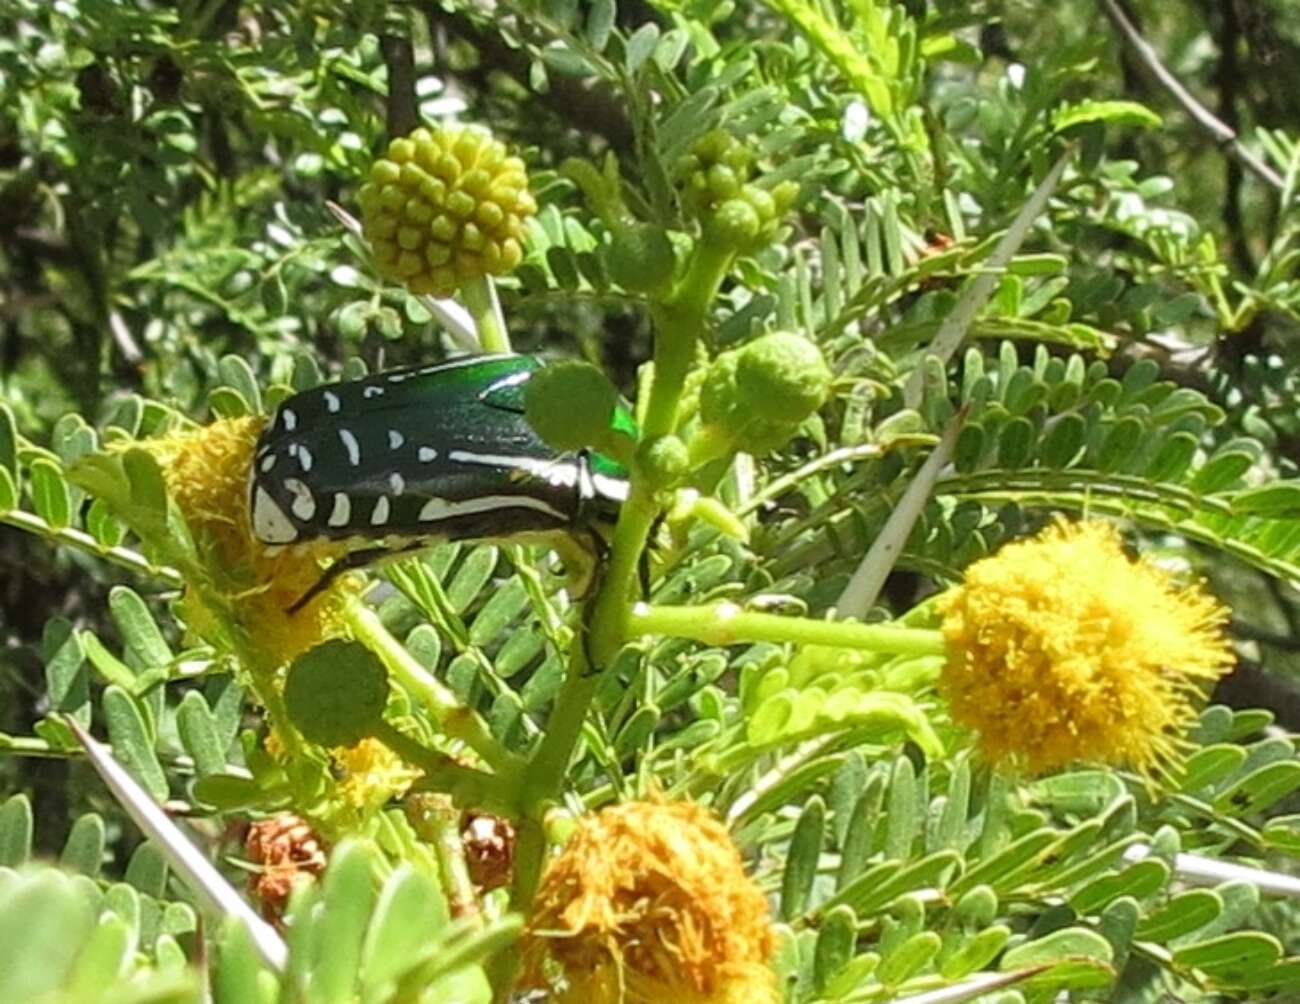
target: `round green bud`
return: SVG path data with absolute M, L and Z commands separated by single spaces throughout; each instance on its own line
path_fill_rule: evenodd
M 689 471 L 690 459 L 686 444 L 675 435 L 666 435 L 653 438 L 642 443 L 638 449 L 637 456 L 638 465 L 657 489 L 673 488 L 684 479 Z
M 724 164 L 716 164 L 708 170 L 707 177 L 710 194 L 716 199 L 723 200 L 737 196 L 741 193 L 742 188 L 734 170 Z
M 741 144 L 724 129 L 716 128 L 701 135 L 694 143 L 691 151 L 701 164 L 716 164 L 737 156 L 737 151 L 741 150 Z
M 721 244 L 742 248 L 748 247 L 759 233 L 764 222 L 757 211 L 747 202 L 739 197 L 722 202 L 704 221 L 705 231 L 709 238 Z
M 815 412 L 828 394 L 831 375 L 815 345 L 800 336 L 787 332 L 765 336 L 741 348 L 720 354 L 710 366 L 699 389 L 699 416 L 707 438 L 691 442 L 692 453 L 700 458 L 717 453 L 720 442 L 753 454 L 767 454 L 779 448 L 795 435 L 801 422 Z
M 608 439 L 611 434 L 615 410 L 619 402 L 618 392 L 602 372 L 586 362 L 567 361 L 546 366 L 536 372 L 525 386 L 525 413 L 528 423 L 547 444 L 559 450 L 573 450 L 598 446 Z
M 416 293 L 449 296 L 465 281 L 486 275 L 506 275 L 520 263 L 527 219 L 538 209 L 528 189 L 523 162 L 507 155 L 504 145 L 483 131 L 459 126 L 431 130 L 419 127 L 408 136 L 391 141 L 387 153 L 371 166 L 368 183 L 359 192 L 364 236 L 372 243 L 378 268 Z M 395 232 L 401 248 L 411 256 L 392 254 L 389 245 Z
M 740 349 L 735 373 L 736 387 L 741 397 L 749 406 L 748 410 L 776 423 L 796 425 L 812 414 L 824 403 L 829 392 L 832 376 L 817 346 L 805 337 L 789 332 L 777 332 L 760 337 Z
M 719 161 L 748 178 L 753 159 L 753 153 L 745 144 L 733 139 L 730 145 L 719 157 Z
M 764 224 L 774 221 L 777 215 L 775 199 L 768 191 L 755 185 L 745 185 L 741 196 L 756 212 Z
M 381 723 L 389 692 L 387 673 L 379 658 L 362 644 L 349 640 L 335 639 L 321 643 L 295 660 L 289 670 L 284 689 L 286 709 L 293 724 L 306 739 L 321 746 L 350 746 L 371 735 Z
M 605 263 L 610 276 L 618 285 L 632 292 L 651 293 L 666 291 L 673 279 L 676 263 L 672 241 L 664 229 L 653 224 L 639 223 L 617 228 L 605 254 Z
M 740 198 L 752 173 L 753 155 L 748 146 L 722 129 L 713 129 L 697 139 L 688 155 L 680 158 L 677 164 L 684 206 L 690 214 L 706 221 L 727 201 Z

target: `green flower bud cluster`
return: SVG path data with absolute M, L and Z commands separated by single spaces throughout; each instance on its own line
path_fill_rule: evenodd
M 683 204 L 688 212 L 700 220 L 706 237 L 741 251 L 755 251 L 772 242 L 781 220 L 798 195 L 799 185 L 788 180 L 768 188 L 753 183 L 754 167 L 752 150 L 723 130 L 715 129 L 702 136 L 678 164 L 678 173 L 683 179 Z
M 408 136 L 391 141 L 386 155 L 375 161 L 359 193 L 365 237 L 369 240 L 380 269 L 415 293 L 447 297 L 469 279 L 510 273 L 522 261 L 525 220 L 537 211 L 522 159 L 508 155 L 504 144 L 482 131 L 449 126 L 433 131 L 419 127 Z
M 700 388 L 699 412 L 705 438 L 714 450 L 722 443 L 746 452 L 761 454 L 777 449 L 793 436 L 802 422 L 817 411 L 828 395 L 832 377 L 817 345 L 796 333 L 780 332 L 763 336 L 738 349 L 722 353 L 712 363 Z

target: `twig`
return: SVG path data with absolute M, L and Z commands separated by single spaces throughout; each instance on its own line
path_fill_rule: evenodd
M 1174 860 L 1174 867 L 1178 877 L 1189 884 L 1200 886 L 1215 886 L 1225 882 L 1235 881 L 1252 883 L 1263 893 L 1300 899 L 1300 879 L 1292 875 L 1271 871 L 1191 853 L 1177 853 Z M 1133 845 L 1124 852 L 1125 860 L 1136 861 L 1144 859 L 1151 853 L 1150 847 L 1145 845 Z
M 917 473 L 842 592 L 836 603 L 837 617 L 861 619 L 866 616 L 902 552 L 904 546 L 930 497 L 936 481 L 949 463 L 968 412 L 966 407 L 954 415 L 938 444 Z
M 1005 973 L 980 973 L 946 987 L 912 996 L 895 998 L 895 1004 L 959 1004 L 985 997 L 993 991 L 1019 983 L 1051 968 L 1051 964 L 1043 964 Z
M 1162 62 L 1154 49 L 1138 31 L 1115 0 L 1099 0 L 1103 12 L 1128 43 L 1147 70 L 1199 126 L 1215 138 L 1217 144 L 1249 171 L 1278 191 L 1282 191 L 1285 186 L 1281 177 L 1240 142 L 1236 132 L 1212 113 L 1191 94 Z
M 1293 652 L 1300 651 L 1300 638 L 1293 634 L 1276 632 L 1259 627 L 1237 618 L 1233 618 L 1230 626 L 1233 634 L 1244 639 L 1257 642 L 1271 647 Z
M 208 859 L 168 816 L 164 810 L 88 732 L 72 716 L 63 716 L 62 721 L 74 734 L 97 772 L 125 811 L 155 844 L 169 864 L 209 913 L 223 919 L 234 918 L 243 924 L 255 950 L 267 967 L 281 975 L 287 968 L 288 947 L 275 930 L 258 916 Z
M 1074 147 L 1069 147 L 1062 153 L 1019 211 L 974 280 L 965 287 L 958 300 L 943 321 L 922 358 L 918 362 L 904 388 L 905 407 L 916 408 L 921 401 L 924 385 L 925 357 L 934 356 L 945 364 L 961 345 L 976 315 L 988 301 L 1001 278 L 1001 273 L 1021 246 L 1033 225 L 1046 207 L 1074 153 Z
M 802 767 L 833 747 L 839 736 L 824 736 L 800 744 L 795 750 L 778 760 L 774 766 L 754 781 L 752 785 L 732 803 L 726 812 L 726 822 L 733 830 L 739 828 L 739 824 L 766 793 L 786 779 L 797 769 Z
M 1218 111 L 1229 128 L 1237 130 L 1239 122 L 1237 109 L 1238 91 L 1242 78 L 1237 56 L 1238 42 L 1241 36 L 1241 27 L 1236 8 L 1236 0 L 1220 0 L 1221 28 L 1218 40 L 1220 55 L 1214 71 L 1214 79 L 1219 92 Z M 1222 215 L 1225 228 L 1231 237 L 1231 252 L 1244 275 L 1255 275 L 1258 269 L 1252 258 L 1242 216 L 1242 185 L 1244 178 L 1244 171 L 1239 159 L 1225 158 L 1225 191 Z
M 8 525 L 46 539 L 56 544 L 74 548 L 135 572 L 160 578 L 172 585 L 183 585 L 183 579 L 174 568 L 154 564 L 144 555 L 126 547 L 105 544 L 90 534 L 74 527 L 56 527 L 34 514 L 21 510 L 0 510 L 0 525 Z
M 383 34 L 380 39 L 381 50 L 388 74 L 387 117 L 387 130 L 390 137 L 405 136 L 419 125 L 419 118 L 415 82 L 415 72 L 413 48 L 409 39 L 394 34 Z

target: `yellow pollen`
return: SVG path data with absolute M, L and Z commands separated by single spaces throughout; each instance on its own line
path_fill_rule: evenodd
M 187 622 L 201 634 L 226 620 L 242 631 L 267 665 L 278 666 L 329 637 L 343 633 L 341 615 L 349 593 L 355 590 L 355 577 L 345 577 L 295 614 L 286 610 L 320 579 L 322 559 L 336 555 L 338 549 L 328 544 L 296 546 L 271 555 L 252 535 L 248 502 L 248 477 L 257 440 L 266 419 L 260 416 L 221 420 L 206 426 L 141 443 L 157 458 L 170 494 L 199 543 L 205 558 L 210 590 L 188 590 L 185 602 Z M 209 608 L 216 597 L 224 609 L 224 617 Z
M 1234 656 L 1222 630 L 1228 612 L 1197 584 L 1183 587 L 1151 563 L 1126 556 L 1115 528 L 1103 521 L 1061 522 L 1030 540 L 1012 543 L 968 568 L 963 583 L 941 601 L 949 658 L 939 683 L 956 723 L 977 731 L 979 748 L 991 762 L 1039 773 L 1080 761 L 1129 766 L 1150 777 L 1177 761 L 1180 734 L 1195 721 L 1203 690 L 1231 668 Z

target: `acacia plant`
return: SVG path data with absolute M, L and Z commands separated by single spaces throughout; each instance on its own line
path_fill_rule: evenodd
M 1295 410 L 1300 135 L 1277 118 L 1277 85 L 1241 65 L 1242 49 L 1300 45 L 1300 28 L 1280 3 L 1271 34 L 1227 4 L 1042 5 L 874 0 L 435 0 L 411 4 L 184 0 L 180 4 L 10 1 L 0 12 L 0 561 L 0 698 L 0 1000 L 49 1004 L 497 1002 L 1252 1001 L 1300 994 L 1300 767 L 1286 701 L 1300 615 L 1300 429 Z M 472 459 L 515 457 L 474 498 L 448 501 L 419 466 L 472 440 Z M 518 497 L 566 522 L 543 537 L 486 520 L 472 539 L 440 542 L 427 526 L 451 511 L 504 512 Z M 509 353 L 506 381 L 462 387 L 439 364 L 472 353 Z M 403 456 L 373 482 L 359 472 L 367 429 Z M 308 433 L 337 428 L 341 460 L 307 450 Z M 290 396 L 398 366 L 417 369 L 293 400 Z M 539 493 L 568 486 L 578 508 L 562 514 Z M 359 546 L 390 560 L 338 574 Z

